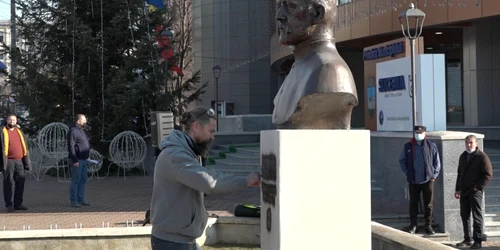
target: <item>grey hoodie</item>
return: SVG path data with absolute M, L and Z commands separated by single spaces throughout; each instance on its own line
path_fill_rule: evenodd
M 152 235 L 159 239 L 181 243 L 192 243 L 203 234 L 208 219 L 208 215 L 204 205 L 204 198 L 203 193 L 221 193 L 246 188 L 246 177 L 237 176 L 220 173 L 201 166 L 198 157 L 188 145 L 189 136 L 180 131 L 175 130 L 162 141 L 159 147 L 161 151 L 156 162 L 154 174 L 154 184 L 151 205 L 151 213 Z

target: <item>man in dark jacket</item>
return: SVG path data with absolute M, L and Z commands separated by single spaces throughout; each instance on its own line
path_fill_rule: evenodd
M 414 126 L 414 138 L 404 145 L 403 151 L 400 157 L 400 165 L 407 178 L 409 185 L 410 207 L 410 219 L 411 223 L 407 231 L 412 234 L 416 232 L 417 224 L 418 203 L 420 198 L 422 192 L 423 196 L 425 211 L 425 232 L 430 235 L 435 234 L 432 227 L 433 199 L 434 181 L 439 175 L 441 167 L 438 151 L 436 144 L 426 138 L 426 126 Z
M 17 124 L 17 115 L 11 114 L 6 119 L 6 126 L 2 128 L 2 132 L 0 136 L 1 139 L 2 153 L 3 158 L 1 162 L 4 173 L 3 187 L 4 199 L 8 212 L 12 212 L 15 210 L 28 210 L 23 204 L 23 198 L 25 179 L 25 171 L 31 171 L 31 162 L 28 155 L 28 146 L 26 143 L 24 135 Z M 13 195 L 12 186 L 13 182 L 15 186 L 14 194 Z M 12 203 L 12 196 L 14 195 L 14 203 Z
M 493 174 L 491 161 L 488 156 L 477 147 L 477 139 L 475 135 L 470 135 L 465 138 L 465 146 L 466 150 L 460 155 L 455 192 L 455 198 L 460 200 L 460 211 L 463 224 L 464 240 L 456 245 L 462 247 L 471 246 L 471 249 L 478 249 L 482 247 L 483 223 L 482 203 L 484 190 L 492 178 Z M 473 219 L 473 234 L 471 240 L 470 223 L 470 218 L 471 212 Z M 473 238 L 474 243 L 471 242 Z
M 75 124 L 69 130 L 67 136 L 69 165 L 71 166 L 72 178 L 70 188 L 70 196 L 71 206 L 74 207 L 89 206 L 90 204 L 84 200 L 85 188 L 85 184 L 87 180 L 87 173 L 88 161 L 90 154 L 90 145 L 88 137 L 83 128 L 87 121 L 85 116 L 82 114 L 78 114 L 75 119 Z

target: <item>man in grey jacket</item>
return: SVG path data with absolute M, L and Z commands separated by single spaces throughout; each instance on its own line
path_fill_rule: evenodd
M 151 244 L 153 250 L 196 250 L 197 246 L 195 240 L 202 235 L 208 220 L 208 214 L 204 206 L 204 194 L 230 192 L 247 187 L 258 187 L 260 183 L 260 176 L 256 172 L 244 177 L 220 173 L 202 166 L 200 146 L 213 140 L 216 126 L 216 118 L 213 110 L 202 107 L 197 107 L 184 114 L 180 120 L 182 131 L 175 130 L 161 142 L 160 147 L 161 152 L 156 162 L 154 174 L 154 184 L 151 205 L 151 219 L 152 229 Z

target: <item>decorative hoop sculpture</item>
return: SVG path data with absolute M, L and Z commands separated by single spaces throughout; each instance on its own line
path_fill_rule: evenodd
M 88 173 L 91 174 L 90 178 L 96 176 L 97 179 L 99 179 L 98 171 L 102 168 L 104 156 L 102 155 L 97 151 L 93 149 L 90 150 L 90 155 L 89 159 L 96 161 L 98 162 L 96 163 L 90 162 L 89 160 L 88 165 Z
M 142 137 L 138 134 L 132 131 L 124 131 L 114 137 L 110 144 L 109 149 L 110 158 L 111 162 L 108 168 L 108 175 L 109 173 L 109 168 L 112 164 L 116 164 L 120 168 L 124 169 L 124 179 L 126 179 L 125 175 L 127 171 L 133 168 L 142 164 L 144 175 L 146 178 L 146 173 L 144 165 L 144 160 L 146 156 L 147 152 L 146 143 Z M 119 170 L 117 176 L 119 177 Z
M 36 139 L 30 138 L 26 138 L 26 142 L 27 144 L 29 157 L 32 165 L 32 171 L 27 172 L 32 175 L 37 181 L 41 180 L 40 177 L 40 171 L 43 160 L 44 155 L 41 152 L 38 141 Z
M 46 157 L 52 161 L 56 165 L 40 166 L 46 169 L 44 175 L 51 168 L 56 168 L 57 172 L 58 180 L 61 181 L 59 175 L 59 168 L 63 168 L 64 181 L 66 181 L 66 173 L 64 169 L 65 165 L 60 165 L 59 162 L 67 157 L 68 153 L 67 148 L 67 140 L 68 126 L 62 123 L 56 122 L 47 125 L 40 130 L 37 137 L 40 151 L 41 151 L 42 155 Z

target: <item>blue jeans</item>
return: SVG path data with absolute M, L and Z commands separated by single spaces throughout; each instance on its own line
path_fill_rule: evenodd
M 71 176 L 70 195 L 70 200 L 72 204 L 77 204 L 81 201 L 84 201 L 85 187 L 85 186 L 87 179 L 87 170 L 88 164 L 86 160 L 78 160 L 79 166 L 77 167 L 73 166 L 73 162 L 70 158 L 69 163 L 71 168 L 72 178 Z
M 151 242 L 152 250 L 197 250 L 197 247 L 195 243 L 189 244 L 177 243 L 160 239 L 153 236 L 151 236 Z

